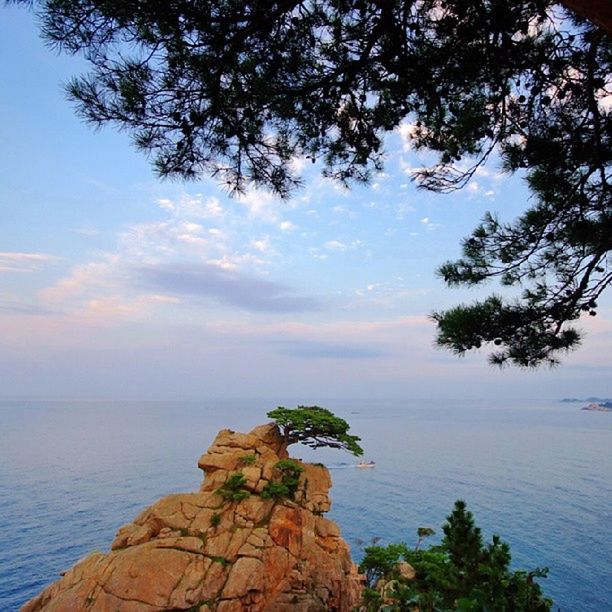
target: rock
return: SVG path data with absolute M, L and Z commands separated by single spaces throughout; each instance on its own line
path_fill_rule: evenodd
M 206 475 L 199 492 L 166 496 L 140 513 L 133 522 L 120 528 L 109 552 L 89 555 L 22 607 L 22 612 L 79 612 L 149 612 L 165 610 L 198 610 L 202 612 L 311 612 L 322 611 L 348 612 L 358 606 L 361 598 L 362 582 L 337 525 L 320 514 L 329 510 L 330 474 L 324 466 L 304 464 L 295 499 L 265 499 L 259 495 L 271 480 L 281 477 L 273 467 L 280 459 L 287 458 L 286 444 L 275 424 L 259 426 L 247 434 L 222 429 L 198 464 Z M 241 500 L 226 498 L 217 491 L 234 472 L 241 472 L 246 479 L 242 488 L 249 496 Z
M 414 568 L 408 563 L 404 561 L 397 563 L 397 569 L 399 573 L 400 578 L 407 580 L 414 580 L 416 576 L 416 572 Z
M 612 412 L 612 402 L 607 402 L 603 403 L 591 403 L 581 409 L 582 410 L 587 411 L 610 412 Z

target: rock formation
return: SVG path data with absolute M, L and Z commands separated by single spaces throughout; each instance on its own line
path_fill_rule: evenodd
M 581 409 L 582 410 L 587 411 L 610 412 L 612 412 L 612 402 L 607 402 L 601 403 L 591 403 Z
M 206 476 L 199 492 L 171 495 L 160 500 L 119 530 L 108 554 L 94 553 L 79 562 L 61 578 L 23 606 L 22 612 L 110 611 L 147 612 L 162 610 L 212 612 L 270 611 L 279 612 L 350 611 L 360 603 L 361 581 L 336 524 L 321 515 L 330 509 L 328 493 L 332 481 L 325 466 L 295 462 L 301 470 L 296 492 L 288 497 L 269 497 L 269 484 L 282 482 L 277 462 L 288 457 L 285 445 L 276 425 L 259 426 L 246 435 L 223 429 L 198 463 Z

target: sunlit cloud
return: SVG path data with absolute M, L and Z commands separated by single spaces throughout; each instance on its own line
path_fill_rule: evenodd
M 139 315 L 148 310 L 151 305 L 166 304 L 177 304 L 180 300 L 175 296 L 154 294 L 150 295 L 142 295 L 130 301 L 124 301 L 117 297 L 101 298 L 93 299 L 88 301 L 85 309 L 82 314 L 86 317 L 93 317 L 99 319 L 106 319 L 110 317 Z
M 107 254 L 102 254 L 98 260 L 84 264 L 78 265 L 73 268 L 69 275 L 62 278 L 53 286 L 45 289 L 40 292 L 42 299 L 47 302 L 60 303 L 82 295 L 94 289 L 105 292 L 116 285 L 119 259 L 117 255 Z

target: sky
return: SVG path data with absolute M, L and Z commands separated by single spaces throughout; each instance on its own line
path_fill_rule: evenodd
M 485 351 L 458 358 L 435 347 L 431 312 L 483 297 L 495 289 L 448 289 L 434 272 L 441 263 L 460 256 L 460 242 L 489 210 L 509 222 L 526 207 L 529 195 L 520 178 L 502 175 L 494 162 L 481 169 L 464 191 L 444 196 L 416 190 L 408 173 L 433 159 L 410 149 L 408 124 L 404 124 L 386 140 L 387 168 L 367 186 L 347 190 L 319 175 L 317 167 L 296 159 L 296 167 L 304 173 L 305 185 L 290 201 L 280 201 L 264 191 L 249 189 L 243 197 L 232 198 L 211 179 L 190 183 L 160 181 L 143 154 L 133 148 L 128 134 L 109 127 L 97 131 L 79 120 L 61 85 L 87 68 L 81 59 L 56 54 L 39 39 L 34 14 L 13 6 L 0 11 L 0 398 L 151 399 L 260 398 L 307 403 L 329 398 L 434 398 L 560 398 L 566 396 L 611 395 L 612 298 L 601 299 L 598 316 L 579 322 L 587 333 L 582 348 L 566 357 L 562 367 L 532 371 L 488 366 Z

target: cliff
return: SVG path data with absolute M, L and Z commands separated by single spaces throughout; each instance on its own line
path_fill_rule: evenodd
M 270 498 L 270 483 L 282 483 L 278 461 L 287 458 L 286 447 L 275 425 L 263 425 L 244 435 L 223 429 L 198 463 L 206 476 L 199 492 L 171 495 L 160 500 L 118 531 L 109 554 L 92 553 L 22 607 L 23 612 L 47 611 L 148 612 L 163 610 L 211 612 L 270 611 L 281 612 L 350 611 L 360 602 L 361 581 L 336 524 L 321 515 L 331 508 L 328 493 L 331 483 L 329 472 L 324 466 L 295 462 L 299 476 L 293 496 Z

